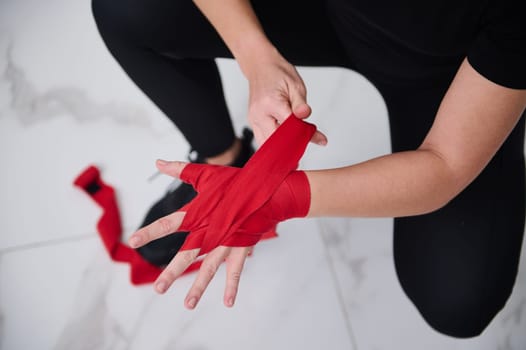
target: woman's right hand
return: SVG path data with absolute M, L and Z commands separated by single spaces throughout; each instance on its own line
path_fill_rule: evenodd
M 196 5 L 212 24 L 232 53 L 249 82 L 250 94 L 249 100 L 248 119 L 254 132 L 257 143 L 261 145 L 287 117 L 293 113 L 300 119 L 307 118 L 311 113 L 311 109 L 306 100 L 306 91 L 304 83 L 296 70 L 278 51 L 266 36 L 254 10 L 249 0 L 193 0 Z M 327 143 L 326 136 L 317 131 L 310 142 L 322 145 Z
M 311 109 L 306 100 L 306 90 L 305 85 L 296 68 L 281 56 L 274 48 L 265 51 L 265 54 L 253 58 L 249 63 L 241 67 L 249 83 L 249 96 L 248 119 L 254 133 L 257 142 L 260 146 L 290 114 L 295 114 L 299 119 L 304 119 L 310 116 Z M 318 130 L 310 141 L 320 145 L 325 145 L 328 138 Z

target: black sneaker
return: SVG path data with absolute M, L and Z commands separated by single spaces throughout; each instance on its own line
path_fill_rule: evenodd
M 183 182 L 177 188 L 169 188 L 166 194 L 151 207 L 147 213 L 140 227 L 143 227 L 162 217 L 172 213 L 179 209 L 192 200 L 197 194 L 192 186 Z M 189 232 L 176 232 L 176 234 L 171 234 L 151 242 L 137 249 L 139 253 L 144 259 L 153 264 L 159 266 L 164 266 L 168 264 L 182 246 Z M 254 149 L 252 145 L 253 133 L 248 128 L 244 128 L 241 142 L 241 152 L 231 166 L 242 167 L 254 153 Z M 190 160 L 191 162 L 200 163 L 204 162 L 201 157 L 197 156 Z

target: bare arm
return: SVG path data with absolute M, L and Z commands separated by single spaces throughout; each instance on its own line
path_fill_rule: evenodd
M 238 62 L 242 70 L 245 75 L 249 74 L 252 67 L 252 62 L 274 55 L 280 55 L 267 38 L 255 13 L 249 1 L 247 0 L 194 0 L 195 4 L 207 18 L 220 35 Z
M 526 105 L 526 91 L 506 88 L 493 83 L 481 76 L 465 59 L 441 105 L 432 128 L 418 150 L 389 155 L 344 168 L 308 172 L 312 190 L 311 216 L 404 216 L 421 214 L 435 210 L 444 205 L 467 186 L 479 174 L 496 152 L 516 123 Z M 193 0 L 218 31 L 232 52 L 252 86 L 269 74 L 257 74 L 266 65 L 280 65 L 283 59 L 267 39 L 248 0 Z M 257 100 L 249 114 L 254 116 L 252 123 L 261 143 L 277 125 L 269 125 L 268 119 L 258 117 L 259 111 L 273 109 L 270 114 L 278 121 L 287 115 L 285 109 L 274 107 L 277 99 L 267 98 L 272 95 L 272 91 L 262 91 L 256 86 L 257 94 L 272 106 L 263 107 Z M 293 101 L 295 94 L 291 91 L 283 95 Z
M 491 159 L 509 134 L 519 119 L 526 106 L 526 90 L 516 90 L 503 87 L 493 83 L 482 76 L 465 59 L 440 106 L 434 124 L 420 147 L 414 151 L 402 152 L 377 158 L 355 165 L 337 169 L 313 171 L 308 172 L 312 193 L 310 216 L 375 216 L 396 217 L 422 214 L 436 210 L 443 206 L 466 187 L 483 169 Z
M 245 0 L 193 0 L 196 5 L 214 27 L 232 53 L 249 83 L 250 93 L 248 115 L 248 119 L 254 131 L 255 139 L 260 145 L 268 138 L 284 119 L 293 113 L 300 118 L 310 117 L 311 109 L 307 102 L 305 85 L 294 66 L 288 62 L 268 39 L 249 1 Z M 321 145 L 327 144 L 327 137 L 317 130 L 311 141 Z

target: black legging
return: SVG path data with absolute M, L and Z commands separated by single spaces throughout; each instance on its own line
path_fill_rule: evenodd
M 524 116 L 483 173 L 464 191 L 443 208 L 430 214 L 394 219 L 394 255 L 397 274 L 402 287 L 427 322 L 438 331 L 456 337 L 471 337 L 480 334 L 506 302 L 515 282 L 524 228 L 525 203 Z M 93 0 L 93 10 L 97 25 L 106 45 L 128 75 L 175 124 L 198 153 L 205 157 L 220 154 L 231 145 L 235 137 L 214 58 L 232 56 L 212 27 L 190 0 Z M 358 71 L 374 84 L 385 100 L 388 110 L 393 151 L 417 149 L 431 126 L 442 98 L 462 59 L 458 56 L 442 61 L 419 56 L 401 47 L 380 47 L 358 21 L 349 19 L 341 0 L 332 0 L 328 8 L 324 0 L 308 1 L 254 0 L 253 5 L 269 38 L 292 64 L 304 66 L 341 66 Z M 300 16 L 296 8 L 302 8 Z

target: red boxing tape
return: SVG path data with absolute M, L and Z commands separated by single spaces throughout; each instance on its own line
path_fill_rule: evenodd
M 305 172 L 295 170 L 299 161 L 316 129 L 314 125 L 305 122 L 291 115 L 284 122 L 251 158 L 243 168 L 238 168 L 189 163 L 184 169 L 181 175 L 181 180 L 193 184 L 199 195 L 179 210 L 187 212 L 179 231 L 190 231 L 181 250 L 200 248 L 200 256 L 220 245 L 245 247 L 255 245 L 260 239 L 275 237 L 275 228 L 278 223 L 290 218 L 306 216 L 310 205 L 310 187 Z M 94 166 L 89 166 L 75 180 L 73 184 L 86 192 L 104 211 L 96 226 L 109 256 L 116 261 L 129 263 L 131 267 L 131 282 L 135 285 L 154 282 L 162 270 L 144 260 L 137 251 L 121 242 L 122 228 L 114 189 L 102 180 L 98 169 Z M 199 269 L 201 261 L 195 261 L 184 273 Z
M 186 214 L 180 230 L 190 232 L 181 250 L 200 248 L 200 254 L 205 254 L 219 245 L 234 246 L 250 246 L 256 244 L 261 237 L 262 232 L 248 232 L 242 226 L 249 217 L 253 226 L 257 220 L 261 229 L 270 224 L 264 224 L 265 217 L 262 213 L 268 213 L 269 208 L 263 206 L 268 203 L 275 208 L 280 207 L 282 212 L 273 214 L 283 219 L 307 215 L 310 202 L 310 188 L 304 173 L 294 171 L 316 129 L 314 125 L 304 122 L 291 114 L 283 123 L 257 151 L 242 169 L 223 167 L 212 167 L 205 165 L 187 164 L 181 175 L 181 179 L 194 185 L 199 194 L 194 200 L 182 209 Z M 289 186 L 289 198 L 280 195 L 280 199 L 291 206 L 280 205 L 273 196 L 281 186 Z M 265 218 L 269 223 L 275 221 L 275 217 Z M 299 206 L 300 211 L 292 210 Z M 303 201 L 299 205 L 298 200 Z
M 129 263 L 131 267 L 130 278 L 132 283 L 136 285 L 153 282 L 161 272 L 160 268 L 149 263 L 142 258 L 139 253 L 130 247 L 125 245 L 121 241 L 122 227 L 114 189 L 102 180 L 98 169 L 94 166 L 88 166 L 74 181 L 74 185 L 80 188 L 86 193 L 103 209 L 103 213 L 97 224 L 97 228 L 100 237 L 110 257 L 115 261 Z

